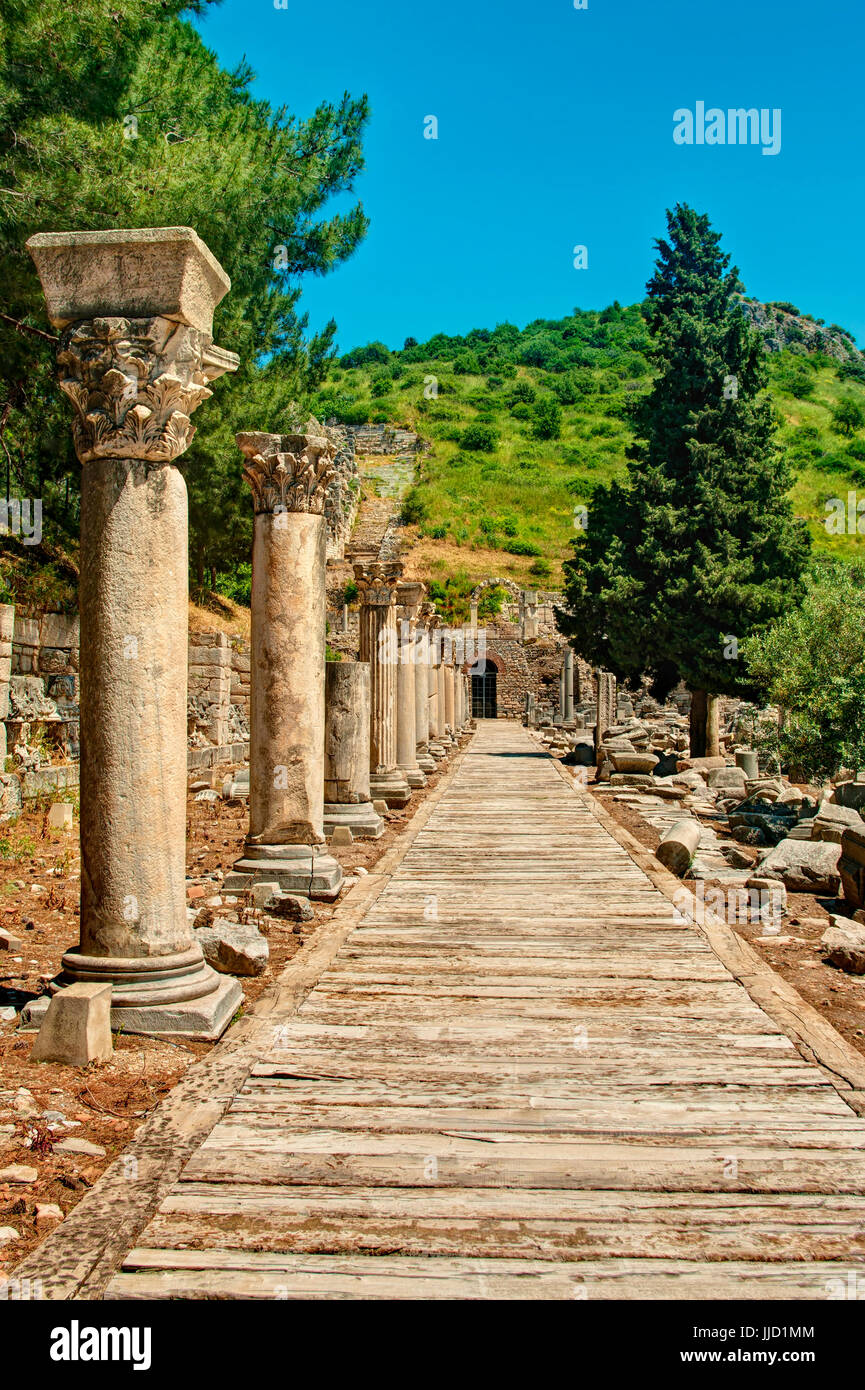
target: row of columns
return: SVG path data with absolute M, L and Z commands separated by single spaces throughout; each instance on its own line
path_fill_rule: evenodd
M 210 395 L 209 382 L 238 366 L 238 358 L 212 344 L 212 313 L 231 283 L 209 250 L 189 227 L 113 232 L 39 234 L 28 242 L 59 337 L 60 385 L 74 406 L 73 435 L 82 470 L 80 585 L 81 783 L 82 889 L 79 944 L 65 955 L 58 983 L 111 983 L 113 1026 L 160 1035 L 219 1036 L 243 998 L 237 981 L 210 969 L 187 918 L 185 886 L 188 522 L 186 485 L 176 463 L 195 433 L 188 417 Z M 269 880 L 312 897 L 335 898 L 343 881 L 341 867 L 327 851 L 325 825 L 349 824 L 354 833 L 381 834 L 382 822 L 370 803 L 404 804 L 468 722 L 464 674 L 438 657 L 431 636 L 438 621 L 423 603 L 422 585 L 401 581 L 398 565 L 356 566 L 361 602 L 359 663 L 325 663 L 326 489 L 334 467 L 328 439 L 311 434 L 251 433 L 236 437 L 253 500 L 249 826 L 241 858 L 224 881 L 227 891 Z

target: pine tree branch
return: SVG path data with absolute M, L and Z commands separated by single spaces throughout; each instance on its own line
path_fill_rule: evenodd
M 56 336 L 22 322 L 4 313 L 0 313 L 0 320 L 10 325 L 20 332 L 38 337 L 54 344 L 59 343 L 59 338 Z

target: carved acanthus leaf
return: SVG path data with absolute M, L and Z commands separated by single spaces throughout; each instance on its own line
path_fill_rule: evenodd
M 367 606 L 388 607 L 395 603 L 397 588 L 402 572 L 402 566 L 397 562 L 386 562 L 377 561 L 367 564 L 354 563 L 353 569 L 362 604 Z
M 139 320 L 114 317 L 102 317 L 77 322 L 62 332 L 58 354 L 60 385 L 74 406 L 73 433 L 76 450 L 82 464 L 103 457 L 139 459 L 155 465 L 171 462 L 186 450 L 195 432 L 189 418 L 198 405 L 212 394 L 205 383 L 216 374 L 207 356 L 215 350 L 209 337 L 197 329 L 160 317 Z
M 262 433 L 246 433 L 237 435 L 237 443 L 244 455 L 243 472 L 253 492 L 255 513 L 302 512 L 323 515 L 328 484 L 334 473 L 334 454 L 330 442 L 324 436 L 304 435 L 269 435 Z

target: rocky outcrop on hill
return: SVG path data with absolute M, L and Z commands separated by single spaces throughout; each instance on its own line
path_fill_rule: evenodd
M 822 352 L 841 362 L 865 362 L 865 353 L 860 352 L 851 335 L 837 324 L 827 325 L 822 321 L 799 313 L 795 306 L 776 303 L 765 304 L 753 299 L 742 298 L 740 302 L 743 312 L 759 331 L 768 352 L 778 352 L 798 345 L 800 349 L 809 352 Z

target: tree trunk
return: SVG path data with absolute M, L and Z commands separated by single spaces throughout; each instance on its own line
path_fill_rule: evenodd
M 199 589 L 204 589 L 204 562 L 203 555 L 199 552 L 196 557 L 196 569 L 197 585 Z
M 719 735 L 719 697 L 700 688 L 691 691 L 690 724 L 690 757 L 718 756 L 720 750 Z
M 689 751 L 691 757 L 702 757 L 706 755 L 706 731 L 708 696 L 706 690 L 694 689 L 691 693 L 690 718 L 690 746 Z

